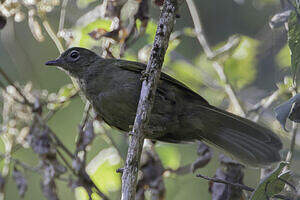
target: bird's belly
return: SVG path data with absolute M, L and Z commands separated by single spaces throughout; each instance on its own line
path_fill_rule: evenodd
M 138 88 L 134 91 L 130 90 L 123 86 L 123 90 L 111 90 L 98 92 L 98 94 L 92 94 L 86 91 L 87 97 L 93 106 L 99 116 L 109 125 L 117 128 L 123 131 L 130 131 L 134 123 L 139 97 L 139 93 Z M 161 96 L 157 96 L 152 111 L 148 125 L 145 131 L 146 137 L 150 139 L 153 139 L 161 137 L 166 133 L 166 130 L 176 129 L 179 125 L 176 112 L 173 105 L 168 102 L 164 101 Z
M 91 98 L 95 100 L 92 103 L 92 104 L 98 115 L 109 125 L 117 128 L 124 131 L 128 131 L 131 129 L 134 122 L 135 113 L 136 109 L 136 104 L 135 106 L 129 103 L 125 103 L 128 101 L 122 101 L 121 96 L 117 97 L 112 97 L 110 92 L 108 96 L 104 93 L 100 93 L 96 98 Z

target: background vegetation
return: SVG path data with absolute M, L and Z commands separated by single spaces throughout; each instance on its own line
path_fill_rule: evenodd
M 155 34 L 157 20 L 160 12 L 159 7 L 164 1 L 138 1 L 133 0 L 123 1 L 63 0 L 34 0 L 14 1 L 1 1 L 0 8 L 1 17 L 0 24 L 4 26 L 0 33 L 1 38 L 0 49 L 0 67 L 22 90 L 25 96 L 35 107 L 37 97 L 43 110 L 37 111 L 51 130 L 74 155 L 80 159 L 86 150 L 86 171 L 95 185 L 110 199 L 120 199 L 121 175 L 115 171 L 123 166 L 128 144 L 125 136 L 102 122 L 88 121 L 85 131 L 81 130 L 84 103 L 78 95 L 69 78 L 62 71 L 45 67 L 44 63 L 58 56 L 62 50 L 72 46 L 79 46 L 93 49 L 104 57 L 112 57 L 147 62 Z M 273 110 L 279 104 L 290 99 L 297 90 L 293 84 L 293 69 L 295 74 L 298 59 L 292 58 L 293 68 L 291 66 L 291 59 L 284 22 L 288 20 L 289 16 L 281 23 L 271 17 L 292 7 L 287 1 L 255 0 L 251 1 L 237 0 L 225 0 L 219 1 L 203 0 L 194 2 L 207 40 L 214 53 L 224 47 L 231 47 L 220 54 L 209 55 L 198 42 L 192 19 L 186 1 L 182 2 L 178 11 L 178 16 L 162 70 L 183 82 L 208 100 L 211 104 L 248 117 L 271 128 L 280 135 L 284 143 L 283 159 L 290 148 L 291 138 L 295 137 L 296 144 L 300 145 L 300 139 L 296 136 L 297 128 L 288 123 L 287 127 L 293 134 L 284 131 L 275 117 Z M 33 126 L 37 124 L 36 113 L 24 109 L 24 105 L 13 100 L 24 101 L 17 92 L 1 75 L 0 80 L 6 92 L 2 91 L 1 105 L 2 109 L 1 122 L 1 141 L 0 145 L 2 174 L 0 194 L 5 195 L 5 199 L 20 199 L 18 191 L 26 190 L 25 181 L 29 187 L 23 199 L 42 199 L 52 192 L 57 192 L 59 199 L 84 199 L 87 195 L 74 174 L 64 163 L 57 151 L 53 152 L 47 145 L 32 145 L 32 141 L 25 139 L 24 135 L 34 134 Z M 197 153 L 198 144 L 171 144 L 156 142 L 155 151 L 162 163 L 163 168 L 168 169 L 163 173 L 164 187 L 151 189 L 164 193 L 165 199 L 211 199 L 208 182 L 192 173 L 179 174 L 177 169 L 190 164 L 203 157 L 204 153 Z M 213 156 L 206 159 L 208 164 L 196 171 L 212 178 L 220 165 L 219 161 L 218 150 L 213 149 Z M 261 170 L 246 168 L 244 172 L 243 184 L 256 188 L 260 180 Z M 297 186 L 299 182 L 300 151 L 296 145 L 292 163 L 289 168 L 293 173 L 293 185 Z M 75 171 L 80 174 L 85 164 L 72 160 L 64 150 L 60 152 Z M 235 92 L 241 106 L 242 111 L 228 94 L 224 87 L 229 86 Z M 222 79 L 215 66 L 215 61 L 221 65 L 227 80 Z M 50 133 L 52 139 L 46 139 L 46 144 L 58 143 Z M 45 163 L 56 168 L 46 172 Z M 81 142 L 79 133 L 90 139 Z M 144 163 L 149 164 L 149 156 L 145 157 Z M 93 192 L 93 199 L 101 198 Z M 47 172 L 55 173 L 51 179 Z M 151 196 L 149 192 L 145 192 L 147 199 Z M 148 2 L 148 8 L 140 4 Z M 291 44 L 297 40 L 289 40 L 291 48 Z M 287 189 L 286 193 L 295 194 Z M 52 178 L 56 178 L 53 185 Z M 289 36 L 298 36 L 290 33 Z

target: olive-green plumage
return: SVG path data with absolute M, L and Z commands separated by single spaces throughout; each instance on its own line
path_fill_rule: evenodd
M 168 142 L 175 142 L 175 143 L 199 140 L 212 144 L 231 154 L 244 163 L 254 166 L 259 166 L 266 165 L 280 160 L 279 150 L 283 147 L 279 138 L 271 131 L 253 122 L 212 106 L 207 101 L 180 82 L 164 73 L 162 73 L 156 93 L 154 105 L 146 133 L 146 138 Z M 81 89 L 96 111 L 105 122 L 112 126 L 124 131 L 129 131 L 134 122 L 136 112 L 141 88 L 141 80 L 142 72 L 147 66 L 141 63 L 115 59 L 104 59 L 97 55 L 93 52 L 83 48 L 75 47 L 67 50 L 56 60 L 47 62 L 46 65 L 52 65 L 57 66 L 65 71 L 77 80 Z

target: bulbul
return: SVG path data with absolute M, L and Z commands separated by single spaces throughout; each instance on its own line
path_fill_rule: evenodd
M 149 121 L 148 125 L 145 131 L 145 137 L 149 139 L 173 143 L 188 142 L 198 140 L 211 144 L 232 155 L 245 164 L 253 166 L 264 166 L 280 160 L 280 156 L 279 152 L 282 147 L 282 143 L 278 136 L 268 129 L 256 123 L 210 105 L 206 100 L 179 81 L 162 72 L 156 93 L 154 104 Z M 46 62 L 46 65 L 57 66 L 77 81 L 80 88 L 97 113 L 106 123 L 123 131 L 130 131 L 134 122 L 141 89 L 142 83 L 141 78 L 146 65 L 141 63 L 117 59 L 105 59 L 99 56 L 95 53 L 85 48 L 74 47 L 67 50 L 63 53 L 55 60 Z

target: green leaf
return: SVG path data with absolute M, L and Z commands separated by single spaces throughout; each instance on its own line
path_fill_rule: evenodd
M 74 40 L 71 44 L 70 46 L 77 46 L 86 48 L 90 48 L 93 46 L 100 46 L 100 44 L 102 40 L 97 41 L 93 39 L 89 36 L 89 33 L 97 29 L 103 29 L 106 31 L 110 31 L 111 21 L 112 20 L 104 19 L 98 19 L 83 27 L 76 27 L 74 30 Z
M 275 61 L 276 59 L 277 64 L 282 68 L 291 66 L 291 57 L 290 50 L 288 46 L 289 45 L 285 45 L 279 52 L 276 56 Z
M 238 46 L 233 52 L 232 56 L 225 61 L 224 65 L 224 69 L 225 73 L 227 76 L 229 81 L 235 88 L 240 89 L 254 80 L 256 74 L 256 70 L 255 67 L 257 62 L 256 58 L 256 54 L 258 45 L 258 41 L 248 37 L 244 36 L 242 36 L 240 42 Z
M 293 80 L 295 80 L 296 74 L 299 67 L 300 61 L 300 22 L 298 17 L 294 10 L 290 16 L 288 23 L 289 30 L 288 31 L 288 44 L 291 51 L 291 64 L 293 76 Z
M 80 186 L 80 187 L 75 188 L 75 196 L 76 200 L 89 200 L 89 196 L 87 192 L 84 187 Z
M 177 148 L 173 145 L 163 143 L 159 143 L 159 144 L 155 146 L 156 151 L 158 154 L 165 168 L 177 169 L 180 165 L 180 159 L 181 161 L 180 153 Z
M 268 193 L 272 193 L 270 194 L 271 196 L 279 193 L 283 190 L 285 186 L 285 182 L 284 181 L 286 181 L 291 177 L 291 171 L 289 170 L 279 175 L 278 179 L 277 179 L 273 181 L 269 184 L 268 185 Z M 285 180 L 283 181 L 281 180 Z
M 93 158 L 89 163 L 87 166 L 86 170 L 90 177 L 97 187 L 105 193 L 107 193 L 111 191 L 116 191 L 120 189 L 121 185 L 121 179 L 120 181 L 121 175 L 118 173 L 116 173 L 116 170 L 121 167 L 121 159 L 118 154 L 116 149 L 112 147 L 109 148 L 105 149 L 104 149 L 98 153 L 98 155 Z
M 157 25 L 153 20 L 149 20 L 146 30 L 147 38 L 147 43 L 151 43 L 152 44 L 154 40 L 156 32 L 157 26 Z
M 253 193 L 250 199 L 251 200 L 268 200 L 267 197 L 271 197 L 279 193 L 283 189 L 284 185 L 282 182 L 283 181 L 277 181 L 279 180 L 278 177 L 283 178 L 286 180 L 290 175 L 290 171 L 289 173 L 285 172 L 283 175 L 281 174 L 284 167 L 285 167 L 289 164 L 285 162 L 281 162 L 277 168 L 270 174 L 263 179 Z

